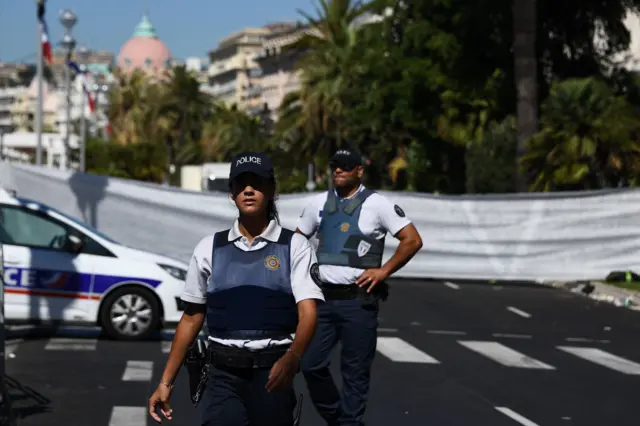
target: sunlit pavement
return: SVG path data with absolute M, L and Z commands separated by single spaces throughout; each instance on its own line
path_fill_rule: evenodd
M 600 303 L 569 292 L 532 285 L 494 285 L 458 282 L 403 280 L 392 284 L 391 296 L 381 309 L 377 357 L 374 363 L 371 394 L 365 420 L 368 426 L 483 425 L 491 426 L 514 425 L 638 425 L 636 403 L 640 381 L 640 346 L 636 343 L 640 330 L 640 313 Z M 147 400 L 159 380 L 170 346 L 172 330 L 163 330 L 154 341 L 126 343 L 103 339 L 96 328 L 65 327 L 54 333 L 14 327 L 9 332 L 6 355 L 8 379 L 15 411 L 21 418 L 19 425 L 66 424 L 100 426 L 138 426 L 155 424 L 146 413 Z M 185 375 L 181 373 L 172 398 L 175 419 L 165 424 L 198 425 L 198 413 L 190 406 Z M 305 395 L 302 425 L 317 426 L 323 425 Z M 304 383 L 298 376 L 297 389 L 306 394 Z

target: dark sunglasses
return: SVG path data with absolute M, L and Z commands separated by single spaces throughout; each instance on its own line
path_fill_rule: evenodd
M 337 164 L 333 163 L 329 165 L 332 171 L 333 171 L 339 168 L 340 169 L 347 172 L 350 172 L 356 168 L 358 166 L 351 164 Z

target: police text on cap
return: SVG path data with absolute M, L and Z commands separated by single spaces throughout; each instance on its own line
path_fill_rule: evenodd
M 260 157 L 250 156 L 246 156 L 238 159 L 236 163 L 236 166 L 238 166 L 245 163 L 252 163 L 260 165 L 261 163 L 261 159 Z
M 340 150 L 336 152 L 336 155 L 351 155 L 351 152 L 346 150 Z

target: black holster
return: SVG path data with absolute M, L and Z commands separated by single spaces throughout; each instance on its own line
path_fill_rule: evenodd
M 208 377 L 209 366 L 207 362 L 208 344 L 206 340 L 197 339 L 187 351 L 185 356 L 184 365 L 187 371 L 189 380 L 189 391 L 191 400 L 195 407 L 197 406 L 201 399 Z

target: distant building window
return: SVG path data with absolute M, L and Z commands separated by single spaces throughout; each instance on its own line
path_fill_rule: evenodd
M 151 59 L 147 57 L 145 60 L 145 66 L 147 67 L 151 67 L 152 63 L 152 60 Z

